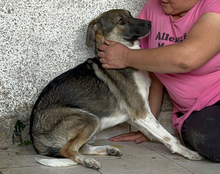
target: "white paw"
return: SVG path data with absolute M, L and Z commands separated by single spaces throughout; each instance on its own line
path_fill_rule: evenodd
M 171 151 L 172 153 L 176 153 L 181 155 L 186 158 L 190 160 L 203 160 L 203 157 L 200 155 L 195 151 L 191 150 L 188 148 L 182 145 L 178 142 L 177 142 L 172 146 L 171 147 Z
M 203 160 L 204 158 L 196 152 L 194 151 L 192 151 L 186 156 L 185 157 L 191 160 L 198 160 L 196 161 L 200 160 Z
M 122 156 L 122 152 L 117 148 L 111 146 L 106 149 L 108 155 L 113 156 Z
M 86 158 L 84 161 L 84 166 L 88 167 L 89 168 L 96 169 L 94 170 L 99 170 L 101 167 L 100 163 L 94 159 L 92 158 Z

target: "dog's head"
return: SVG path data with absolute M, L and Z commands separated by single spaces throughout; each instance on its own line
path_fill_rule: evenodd
M 146 36 L 150 32 L 151 26 L 151 22 L 149 21 L 139 19 L 135 18 L 132 17 L 129 11 L 118 9 L 114 9 L 116 10 L 111 10 L 106 12 L 102 14 L 92 21 L 90 23 L 88 27 L 87 34 L 87 38 L 86 42 L 87 46 L 95 46 L 96 48 L 106 40 L 114 41 L 119 42 L 125 45 L 130 46 L 137 40 L 142 37 Z

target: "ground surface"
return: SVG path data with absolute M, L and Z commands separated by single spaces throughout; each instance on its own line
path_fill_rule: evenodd
M 106 140 L 96 140 L 95 144 L 100 145 L 110 144 L 114 146 L 120 148 L 124 155 L 120 158 L 116 157 L 104 156 L 93 156 L 101 163 L 102 167 L 100 171 L 96 171 L 91 169 L 86 168 L 81 165 L 71 166 L 73 167 L 57 168 L 47 167 L 37 163 L 34 158 L 35 158 L 36 154 L 34 150 L 31 145 L 26 147 L 12 146 L 10 148 L 0 149 L 0 174 L 62 174 L 66 173 L 81 174 L 110 174 L 114 173 L 119 174 L 209 174 L 220 174 L 220 164 L 207 161 L 192 161 L 185 159 L 179 155 L 171 154 L 163 145 L 156 143 L 151 142 L 143 143 L 138 145 L 132 142 L 120 143 L 113 143 Z

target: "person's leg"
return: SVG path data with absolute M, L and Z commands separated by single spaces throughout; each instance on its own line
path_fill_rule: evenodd
M 196 151 L 206 159 L 213 161 L 220 162 L 220 101 L 215 104 L 216 105 L 210 106 L 205 108 L 200 111 L 194 111 L 184 123 L 182 130 L 182 137 L 185 144 L 187 146 L 192 149 Z

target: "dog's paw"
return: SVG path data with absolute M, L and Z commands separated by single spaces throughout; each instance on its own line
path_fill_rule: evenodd
M 122 156 L 122 152 L 118 149 L 114 147 L 111 146 L 106 149 L 108 155 L 113 156 Z
M 170 149 L 172 153 L 176 153 L 181 155 L 187 159 L 192 160 L 202 160 L 204 159 L 198 152 L 191 150 L 190 149 L 186 147 L 179 143 L 181 142 L 177 141 L 175 142 L 177 143 L 171 144 L 174 146 L 170 146 Z M 169 148 L 168 144 L 167 147 Z
M 179 154 L 190 160 L 198 160 L 196 161 L 200 160 L 203 160 L 204 159 L 200 154 L 195 151 L 189 149 L 183 146 L 182 145 L 180 152 L 179 150 L 180 153 Z
M 84 166 L 90 168 L 97 170 L 99 170 L 101 167 L 100 163 L 94 159 L 92 158 L 86 158 L 84 161 Z
M 188 159 L 198 161 L 199 160 L 203 160 L 204 158 L 196 152 L 194 151 L 193 151 L 187 156 L 185 157 L 188 158 Z

